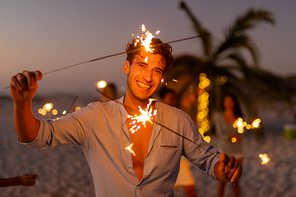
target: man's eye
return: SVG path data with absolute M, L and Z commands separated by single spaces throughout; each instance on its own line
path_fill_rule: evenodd
M 158 74 L 162 74 L 162 71 L 158 70 L 156 70 L 154 71 Z

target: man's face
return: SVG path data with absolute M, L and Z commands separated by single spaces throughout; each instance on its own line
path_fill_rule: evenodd
M 157 54 L 153 54 L 145 51 L 141 51 L 140 54 L 136 55 L 136 56 L 131 65 L 127 60 L 124 66 L 124 71 L 127 75 L 127 95 L 134 99 L 141 100 L 139 101 L 144 101 L 151 97 L 159 87 L 165 68 L 165 64 L 161 55 Z

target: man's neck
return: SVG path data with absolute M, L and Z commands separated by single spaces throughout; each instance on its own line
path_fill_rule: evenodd
M 127 94 L 124 98 L 124 99 L 123 103 L 125 108 L 129 115 L 130 114 L 134 114 L 138 112 L 139 112 L 139 105 L 142 109 L 146 109 L 147 105 L 149 102 L 148 98 L 147 100 L 145 100 L 131 99 Z

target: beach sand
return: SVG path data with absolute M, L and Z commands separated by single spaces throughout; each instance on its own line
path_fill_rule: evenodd
M 18 186 L 12 187 L 0 188 L 0 197 L 94 197 L 95 193 L 91 174 L 82 150 L 79 146 L 72 145 L 59 147 L 49 150 L 43 150 L 25 147 L 17 142 L 17 137 L 13 125 L 13 101 L 9 98 L 0 97 L 0 177 L 4 178 L 17 176 L 28 173 L 32 174 L 37 172 L 38 176 L 35 186 L 29 187 Z M 264 105 L 259 108 L 259 115 L 265 130 L 265 137 L 264 141 L 258 142 L 251 131 L 245 131 L 243 140 L 244 150 L 243 175 L 240 182 L 241 188 L 242 197 L 280 197 L 285 196 L 289 197 L 296 196 L 296 168 L 294 167 L 296 162 L 296 140 L 289 140 L 284 137 L 283 132 L 283 124 L 293 122 L 293 111 L 285 106 L 280 104 L 275 105 Z M 205 175 L 206 174 L 192 166 L 191 168 L 196 184 L 196 188 L 199 197 L 207 197 L 216 196 L 218 183 Z M 33 111 L 37 117 L 42 118 L 37 112 L 46 102 L 52 102 L 55 108 L 60 111 L 68 109 L 74 98 L 73 96 L 52 96 L 54 97 L 39 98 L 34 100 L 33 105 Z M 262 165 L 258 155 L 261 153 L 267 153 L 272 160 L 266 165 Z M 75 105 L 84 106 L 95 98 L 80 98 L 76 100 Z M 226 196 L 232 196 L 231 186 L 229 183 L 226 188 Z M 180 197 L 184 195 L 183 191 L 179 189 L 175 189 L 175 196 Z

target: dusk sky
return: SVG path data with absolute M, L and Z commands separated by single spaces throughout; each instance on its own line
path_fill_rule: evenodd
M 0 79 L 0 95 L 9 95 L 9 89 L 3 89 L 9 85 L 11 76 L 24 70 L 39 70 L 45 73 L 60 68 L 115 53 L 124 52 L 126 43 L 137 35 L 141 35 L 141 25 L 145 23 L 146 29 L 153 33 L 160 29 L 158 37 L 167 42 L 196 35 L 193 29 L 193 25 L 184 10 L 179 9 L 179 0 L 152 0 L 148 1 L 124 0 L 118 1 L 110 0 L 106 1 L 92 0 L 53 0 L 49 1 L 31 0 L 18 1 L 14 0 L 0 0 L 0 52 L 1 56 L 0 61 L 1 66 Z M 234 19 L 251 7 L 269 10 L 275 14 L 276 26 L 262 23 L 250 33 L 260 51 L 260 66 L 266 70 L 282 76 L 296 75 L 296 35 L 296 0 L 251 0 L 247 1 L 217 0 L 198 1 L 186 0 L 187 4 L 196 17 L 211 33 L 217 43 L 223 39 L 223 33 L 226 28 L 233 24 Z M 126 76 L 122 69 L 126 55 L 121 55 L 48 74 L 43 79 L 39 84 L 38 94 L 65 93 L 77 94 L 88 93 L 95 93 L 95 83 L 100 80 L 104 80 L 115 83 L 119 88 L 126 85 Z M 200 55 L 201 42 L 197 39 L 172 44 L 174 57 L 184 54 Z

